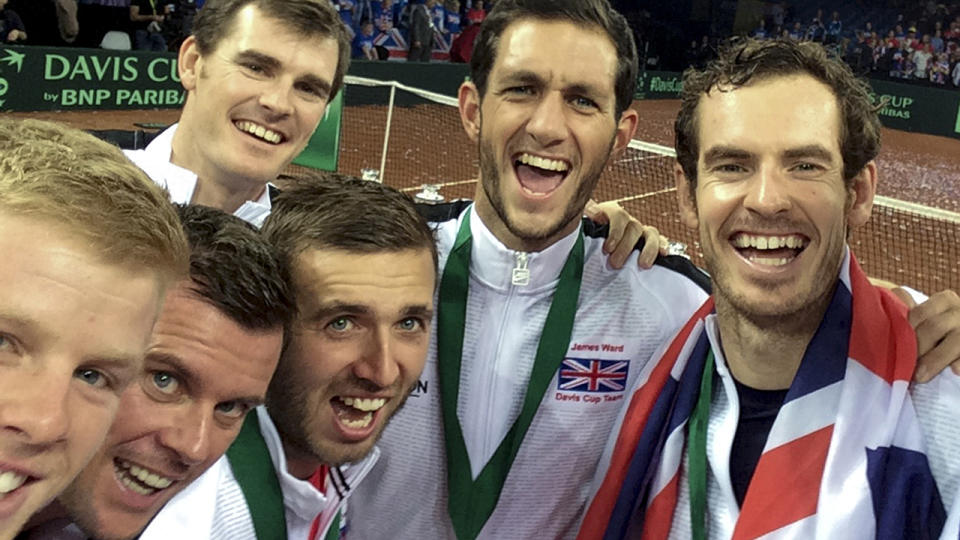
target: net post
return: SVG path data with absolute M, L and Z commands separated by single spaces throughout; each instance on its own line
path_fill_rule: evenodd
M 385 165 L 387 157 L 387 153 L 389 144 L 389 137 L 391 129 L 392 117 L 394 106 L 394 102 L 396 90 L 396 85 L 394 82 L 391 86 L 385 131 L 382 152 L 380 168 L 380 182 L 384 182 L 386 177 L 385 170 Z

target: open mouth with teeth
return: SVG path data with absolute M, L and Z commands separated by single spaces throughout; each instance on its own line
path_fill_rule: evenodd
M 276 145 L 284 141 L 284 136 L 280 133 L 250 121 L 237 121 L 233 123 L 237 129 L 261 141 Z
M 373 428 L 375 424 L 374 420 L 376 416 L 388 400 L 384 398 L 365 398 L 337 396 L 330 400 L 339 424 L 350 434 L 362 438 L 366 437 Z
M 29 482 L 35 480 L 29 476 L 12 471 L 5 471 L 0 474 L 0 500 L 1 500 L 8 496 Z
M 514 161 L 514 170 L 523 191 L 529 195 L 540 196 L 548 195 L 557 189 L 562 184 L 568 173 L 571 166 L 565 161 L 545 158 L 522 152 Z
M 781 235 L 765 235 L 749 234 L 740 232 L 735 234 L 730 238 L 730 242 L 742 257 L 756 264 L 775 267 L 787 265 L 799 256 L 809 244 L 809 239 L 799 234 Z
M 135 493 L 146 496 L 149 496 L 169 487 L 175 480 L 167 478 L 156 472 L 115 457 L 114 462 L 115 473 L 118 480 L 122 485 Z

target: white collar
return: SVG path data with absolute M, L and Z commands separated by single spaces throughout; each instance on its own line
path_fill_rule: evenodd
M 286 458 L 279 435 L 265 407 L 260 405 L 256 409 L 261 433 L 268 449 L 283 495 L 285 507 L 304 520 L 312 520 L 326 503 L 331 492 L 337 492 L 328 480 L 326 493 L 318 491 L 309 481 L 296 478 L 288 472 Z M 370 453 L 359 461 L 341 467 L 349 490 L 355 487 L 369 471 L 379 458 L 380 452 L 375 445 Z
M 512 286 L 513 269 L 517 266 L 518 256 L 521 252 L 509 249 L 490 231 L 477 214 L 474 205 L 469 210 L 471 215 L 470 226 L 472 237 L 472 248 L 470 268 L 471 275 L 493 288 L 500 290 L 509 290 Z M 518 287 L 521 292 L 536 292 L 541 289 L 555 286 L 557 280 L 571 250 L 581 232 L 582 225 L 578 225 L 577 229 L 541 251 L 526 253 L 530 279 L 528 285 Z M 463 212 L 458 221 L 458 227 L 464 217 L 468 212 Z
M 172 143 L 178 124 L 173 124 L 152 140 L 139 156 L 135 154 L 129 156 L 157 182 L 165 187 L 173 203 L 188 204 L 192 199 L 197 183 L 197 175 L 192 171 L 172 163 Z M 259 228 L 271 211 L 270 188 L 271 184 L 268 183 L 257 200 L 246 200 L 233 214 Z M 141 166 L 140 158 L 145 163 Z

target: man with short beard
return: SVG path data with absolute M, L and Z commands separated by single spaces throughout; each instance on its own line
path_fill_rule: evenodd
M 349 502 L 347 537 L 362 540 L 385 538 L 558 538 L 573 535 L 607 433 L 622 405 L 625 392 L 660 343 L 675 332 L 705 298 L 705 277 L 684 258 L 667 257 L 651 270 L 641 271 L 628 261 L 623 271 L 612 271 L 602 253 L 603 237 L 580 217 L 606 163 L 626 147 L 636 127 L 637 113 L 629 109 L 637 73 L 637 54 L 627 22 L 603 0 L 499 0 L 483 22 L 471 62 L 471 80 L 459 88 L 460 113 L 467 134 L 478 144 L 481 174 L 474 203 L 434 208 L 443 271 L 439 289 L 436 341 L 416 391 L 385 432 L 379 445 L 384 457 Z
M 876 157 L 880 147 L 880 122 L 867 85 L 816 43 L 746 41 L 731 43 L 707 69 L 685 72 L 681 108 L 676 123 L 678 165 L 675 170 L 681 219 L 697 232 L 716 291 L 643 374 L 608 442 L 594 494 L 578 538 L 957 538 L 960 509 L 956 497 L 960 468 L 954 454 L 960 445 L 960 376 L 947 369 L 925 384 L 911 383 L 927 331 L 912 313 L 889 292 L 871 285 L 846 243 L 851 232 L 868 221 L 878 180 Z M 927 302 L 939 304 L 956 320 L 956 294 L 949 292 Z M 947 332 L 944 344 L 958 339 Z
M 276 372 L 267 391 L 266 404 L 248 416 L 235 444 L 208 471 L 164 508 L 142 538 L 292 538 L 336 538 L 340 530 L 341 508 L 379 457 L 374 445 L 385 425 L 417 383 L 429 343 L 436 269 L 436 250 L 432 232 L 407 196 L 380 184 L 332 175 L 334 178 L 294 181 L 274 199 L 273 210 L 262 232 L 289 270 L 296 310 Z

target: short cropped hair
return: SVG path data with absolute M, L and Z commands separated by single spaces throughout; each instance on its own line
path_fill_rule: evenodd
M 567 21 L 579 25 L 598 28 L 609 38 L 615 47 L 617 58 L 617 68 L 614 84 L 616 100 L 615 113 L 617 117 L 631 105 L 634 96 L 638 69 L 638 55 L 631 28 L 624 17 L 612 8 L 607 0 L 498 0 L 484 20 L 476 40 L 470 63 L 471 77 L 481 97 L 486 93 L 489 74 L 495 62 L 500 38 L 507 27 L 514 22 L 524 19 L 551 21 Z M 594 51 L 583 51 L 586 56 Z
M 866 82 L 856 77 L 848 66 L 838 58 L 830 56 L 822 45 L 812 42 L 798 42 L 788 39 L 762 41 L 750 38 L 734 38 L 721 47 L 718 57 L 701 70 L 690 68 L 684 72 L 680 111 L 675 122 L 675 147 L 678 161 L 689 181 L 696 186 L 699 151 L 697 108 L 702 97 L 712 91 L 731 91 L 754 82 L 796 75 L 809 75 L 829 87 L 837 99 L 841 118 L 840 145 L 844 168 L 843 177 L 848 184 L 878 153 L 880 148 L 881 126 L 876 107 L 872 104 L 869 87 Z
M 396 252 L 410 249 L 430 251 L 436 271 L 438 257 L 433 233 L 426 221 L 419 215 L 411 199 L 398 191 L 382 184 L 335 173 L 323 173 L 294 179 L 286 183 L 283 191 L 271 201 L 271 213 L 265 221 L 261 232 L 270 243 L 278 249 L 282 262 L 292 269 L 295 258 L 304 251 L 310 249 L 338 249 L 350 252 L 363 253 Z
M 192 291 L 205 301 L 239 325 L 249 330 L 269 330 L 288 326 L 295 312 L 295 307 L 290 289 L 289 270 L 280 261 L 276 250 L 262 238 L 256 228 L 240 219 L 213 208 L 196 205 L 176 205 L 190 246 L 190 278 Z
M 331 99 L 341 88 L 350 61 L 351 47 L 350 38 L 341 19 L 329 0 L 208 0 L 197 14 L 193 24 L 192 30 L 199 52 L 205 56 L 213 53 L 227 34 L 231 31 L 236 19 L 236 14 L 247 5 L 254 5 L 264 14 L 279 21 L 300 36 L 309 38 L 316 37 L 328 37 L 337 41 L 339 57 L 331 92 Z
M 119 149 L 88 134 L 53 122 L 0 118 L 0 211 L 43 220 L 61 228 L 64 233 L 82 239 L 98 260 L 130 269 L 154 271 L 162 281 L 169 283 L 186 274 L 189 248 L 176 213 L 165 192 L 125 157 Z

